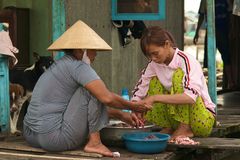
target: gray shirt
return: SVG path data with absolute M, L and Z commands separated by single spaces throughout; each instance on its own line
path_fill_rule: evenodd
M 38 133 L 47 133 L 51 132 L 56 129 L 60 128 L 63 120 L 63 115 L 65 111 L 72 96 L 79 87 L 83 87 L 88 83 L 94 80 L 100 79 L 96 73 L 91 67 L 91 66 L 81 61 L 76 59 L 69 55 L 65 55 L 65 56 L 55 62 L 40 78 L 35 86 L 28 109 L 27 113 L 24 119 L 24 125 L 28 126 L 32 130 Z

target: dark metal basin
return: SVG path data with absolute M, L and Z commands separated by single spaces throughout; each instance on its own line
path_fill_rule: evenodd
M 144 128 L 140 128 L 124 127 L 112 126 L 110 121 L 110 125 L 102 129 L 100 132 L 101 139 L 104 144 L 110 146 L 115 146 L 120 147 L 124 146 L 124 143 L 122 139 L 123 134 L 127 133 L 136 132 L 141 132 L 146 131 L 144 132 L 152 131 L 152 127 L 153 129 L 154 125 L 150 124 L 144 126 Z M 112 124 L 115 124 L 119 122 L 120 123 L 124 123 L 120 121 L 115 121 L 116 123 L 113 122 Z

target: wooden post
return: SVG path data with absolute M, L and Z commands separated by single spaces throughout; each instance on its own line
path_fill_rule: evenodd
M 1 132 L 4 132 L 9 133 L 10 129 L 10 122 L 9 124 L 10 116 L 10 106 L 9 89 L 9 76 L 8 61 L 8 57 L 6 56 L 1 55 L 1 52 L 0 54 L 0 90 L 0 124 Z
M 65 0 L 52 0 L 52 33 L 53 31 L 52 40 L 54 41 L 58 38 L 59 38 L 61 34 L 65 31 L 66 27 L 65 14 Z M 54 58 L 57 59 L 61 58 L 64 54 L 64 52 L 57 52 Z
M 217 103 L 217 99 L 216 82 L 216 48 L 215 29 L 215 7 L 214 0 L 207 0 L 207 28 L 207 38 L 208 44 L 207 48 L 208 52 L 208 85 L 209 93 L 213 102 L 216 104 Z M 217 107 L 216 110 L 217 112 Z

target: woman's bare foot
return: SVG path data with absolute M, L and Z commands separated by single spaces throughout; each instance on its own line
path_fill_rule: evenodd
M 171 141 L 177 138 L 178 137 L 188 137 L 190 138 L 194 136 L 193 132 L 192 132 L 191 128 L 188 124 L 180 123 L 177 129 L 174 131 L 170 140 Z
M 113 157 L 113 153 L 104 145 L 102 143 L 100 137 L 99 132 L 94 132 L 96 133 L 91 133 L 89 139 L 88 143 L 85 145 L 84 150 L 86 152 L 92 153 L 96 153 L 100 154 L 104 156 Z
M 99 144 L 88 144 L 84 147 L 84 151 L 87 152 L 92 153 L 96 153 L 100 154 L 104 156 L 113 157 L 113 155 L 111 151 L 105 146 L 101 143 L 97 143 Z
M 169 135 L 173 134 L 173 129 L 171 128 L 163 128 L 160 132 L 160 133 L 169 134 L 171 134 Z

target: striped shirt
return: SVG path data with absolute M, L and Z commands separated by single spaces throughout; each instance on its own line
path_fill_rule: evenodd
M 208 89 L 205 78 L 203 74 L 201 66 L 199 62 L 192 56 L 179 50 L 180 49 L 176 48 L 173 59 L 172 60 L 169 65 L 161 64 L 156 63 L 152 61 L 149 62 L 147 66 L 142 72 L 141 78 L 140 79 L 136 85 L 133 91 L 133 95 L 131 100 L 135 100 L 137 101 L 143 99 L 147 94 L 147 92 L 149 88 L 149 84 L 152 77 L 157 76 L 162 85 L 163 85 L 169 92 L 172 86 L 172 77 L 174 72 L 177 68 L 181 68 L 184 72 L 184 76 L 182 82 L 184 89 L 184 93 L 190 97 L 195 101 L 196 101 L 197 97 L 201 96 L 204 102 L 204 103 L 208 110 L 215 114 L 215 105 L 211 100 L 208 91 Z

